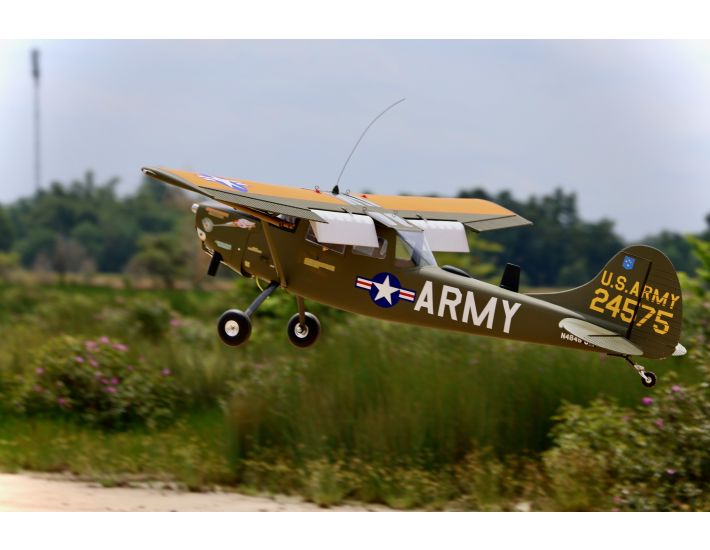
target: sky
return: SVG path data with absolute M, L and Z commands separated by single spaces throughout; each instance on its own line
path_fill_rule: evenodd
M 33 93 L 29 51 L 34 47 L 41 49 L 42 183 L 69 182 L 91 168 L 100 182 L 119 176 L 121 193 L 130 193 L 141 183 L 141 166 L 165 166 L 263 182 L 330 189 L 359 135 L 375 116 L 399 98 L 407 98 L 377 121 L 354 154 L 341 181 L 341 190 L 452 195 L 462 188 L 481 187 L 491 193 L 509 189 L 517 198 L 550 193 L 558 187 L 577 194 L 580 213 L 585 220 L 612 219 L 618 233 L 629 242 L 666 229 L 681 232 L 700 232 L 710 211 L 710 41 L 449 41 L 429 40 L 407 41 L 60 41 L 0 41 L 0 203 L 33 194 Z

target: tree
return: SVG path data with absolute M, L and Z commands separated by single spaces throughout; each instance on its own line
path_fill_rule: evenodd
M 11 249 L 14 241 L 14 233 L 11 221 L 5 209 L 5 208 L 0 207 L 0 252 L 6 252 Z
M 132 259 L 129 265 L 129 270 L 139 273 L 144 273 L 162 278 L 166 288 L 173 288 L 175 279 L 183 275 L 187 264 L 187 256 L 180 240 L 170 233 L 150 234 L 142 236 L 139 240 L 139 251 Z

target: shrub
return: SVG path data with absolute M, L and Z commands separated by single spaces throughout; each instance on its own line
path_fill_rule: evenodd
M 562 509 L 677 510 L 706 510 L 710 508 L 710 454 L 710 393 L 707 384 L 686 387 L 673 383 L 664 391 L 656 391 L 653 397 L 644 397 L 637 409 L 622 408 L 613 402 L 596 401 L 586 408 L 573 405 L 564 406 L 558 418 L 561 422 L 552 430 L 556 446 L 545 454 L 544 459 L 557 507 Z
M 82 342 L 72 337 L 64 336 L 52 340 L 38 350 L 31 360 L 32 374 L 25 388 L 22 405 L 28 413 L 70 416 L 87 424 L 112 428 L 122 428 L 134 424 L 146 424 L 150 427 L 162 424 L 172 418 L 178 408 L 182 395 L 174 381 L 170 369 L 158 367 L 138 356 L 124 344 L 102 337 L 96 341 L 89 340 Z

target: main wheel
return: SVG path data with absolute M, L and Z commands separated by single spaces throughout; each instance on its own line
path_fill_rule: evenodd
M 301 326 L 299 314 L 292 316 L 288 323 L 287 330 L 289 339 L 292 344 L 298 347 L 308 347 L 315 343 L 319 336 L 320 332 L 320 323 L 316 316 L 306 311 L 305 316 L 305 326 Z
M 232 309 L 224 312 L 219 318 L 217 327 L 219 336 L 224 343 L 231 346 L 237 346 L 245 342 L 249 337 L 251 333 L 251 320 L 243 311 Z
M 657 380 L 656 376 L 653 372 L 649 371 L 645 371 L 644 375 L 645 375 L 646 378 L 642 377 L 642 384 L 646 387 L 652 387 L 656 385 Z M 646 379 L 647 377 L 649 380 L 648 382 Z

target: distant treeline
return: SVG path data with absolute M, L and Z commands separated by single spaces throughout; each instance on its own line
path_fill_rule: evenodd
M 532 196 L 523 201 L 516 198 L 507 190 L 493 195 L 478 188 L 459 192 L 458 197 L 487 199 L 501 205 L 534 222 L 533 226 L 483 233 L 480 238 L 500 245 L 500 252 L 486 258 L 501 268 L 508 262 L 520 265 L 525 283 L 534 286 L 565 286 L 576 285 L 586 282 L 596 275 L 609 259 L 624 246 L 630 244 L 647 244 L 662 250 L 670 259 L 677 271 L 693 272 L 698 264 L 688 240 L 681 234 L 666 230 L 634 242 L 626 242 L 614 232 L 614 222 L 608 219 L 591 222 L 581 219 L 578 212 L 576 194 L 557 189 L 549 195 Z M 710 213 L 706 218 L 707 228 L 695 237 L 710 241 Z
M 190 202 L 185 195 L 153 180 L 145 179 L 135 193 L 122 197 L 117 194 L 117 178 L 98 184 L 89 171 L 83 179 L 66 184 L 55 182 L 34 195 L 0 208 L 0 252 L 15 254 L 22 266 L 28 269 L 55 271 L 59 273 L 98 271 L 116 273 L 140 269 L 163 277 L 169 285 L 173 278 L 182 276 L 189 259 L 190 239 L 194 239 L 188 207 Z M 522 266 L 523 283 L 534 286 L 568 286 L 582 283 L 591 278 L 626 243 L 615 233 L 613 222 L 607 219 L 591 222 L 582 220 L 578 213 L 576 195 L 558 189 L 549 195 L 535 196 L 520 201 L 507 191 L 492 195 L 481 189 L 460 191 L 459 196 L 492 200 L 534 222 L 534 226 L 484 233 L 475 238 L 499 246 L 476 246 L 476 257 L 501 269 L 508 261 Z M 642 240 L 664 251 L 679 271 L 693 271 L 696 264 L 689 245 L 681 234 L 665 231 Z M 710 241 L 710 214 L 707 229 L 697 237 Z

